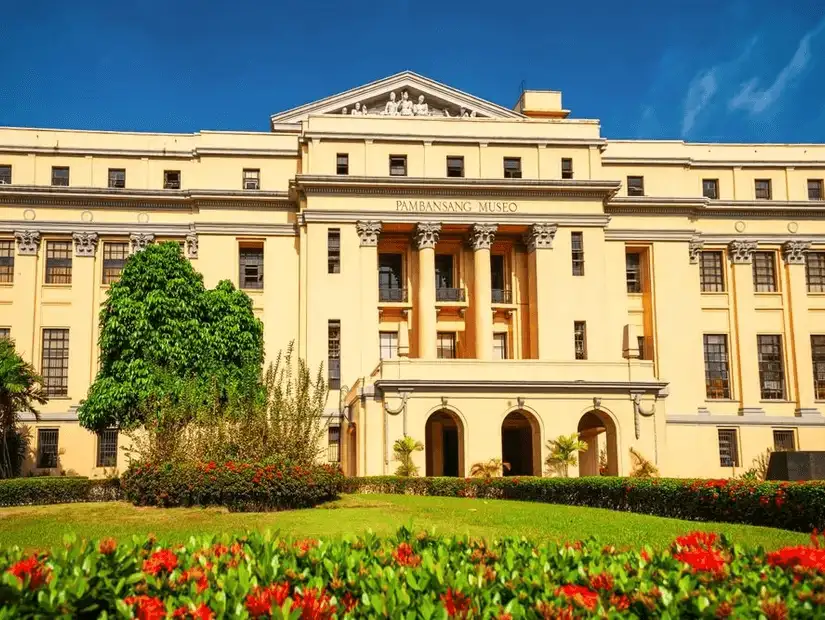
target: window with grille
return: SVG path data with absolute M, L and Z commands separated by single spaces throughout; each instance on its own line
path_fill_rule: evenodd
M 239 250 L 239 263 L 240 269 L 239 280 L 241 289 L 262 289 L 264 285 L 264 251 L 262 247 L 241 247 Z
M 15 259 L 14 242 L 13 240 L 0 240 L 0 283 L 12 283 L 14 279 L 14 263 Z
M 68 396 L 69 344 L 69 329 L 43 329 L 42 338 L 42 353 L 41 374 L 43 381 L 43 389 L 47 397 Z
M 627 188 L 628 196 L 644 196 L 644 176 L 627 176 Z
M 102 284 L 110 284 L 116 282 L 120 278 L 122 271 L 129 256 L 129 244 L 126 242 L 105 242 L 103 248 L 103 261 Z
M 772 196 L 771 180 L 767 179 L 759 179 L 755 181 L 755 195 L 756 199 L 761 199 L 770 200 Z
M 823 179 L 809 179 L 807 182 L 808 199 L 818 201 L 823 200 Z
M 718 429 L 718 438 L 719 448 L 720 466 L 725 467 L 739 467 L 739 452 L 737 431 L 734 429 Z
M 11 184 L 12 180 L 12 165 L 0 165 L 0 185 L 7 184 Z
M 757 292 L 775 292 L 777 288 L 775 261 L 775 252 L 754 252 L 753 257 L 753 270 L 754 290 Z
M 719 183 L 718 179 L 703 179 L 702 184 L 703 196 L 710 199 L 718 199 L 718 195 Z
M 336 157 L 336 175 L 349 175 L 349 158 L 347 153 L 338 153 Z
M 328 237 L 327 241 L 328 249 L 328 274 L 335 274 L 340 273 L 341 267 L 340 236 L 340 229 L 334 228 L 328 230 Z
M 782 348 L 782 340 L 780 335 L 757 335 L 759 369 L 761 392 L 761 398 L 765 400 L 784 400 L 785 396 L 784 371 L 784 366 Z
M 809 252 L 805 254 L 806 272 L 806 282 L 808 292 L 825 292 L 825 252 Z M 1 257 L 3 252 L 0 252 Z
M 97 454 L 96 467 L 115 467 L 117 461 L 118 429 L 106 429 L 98 433 L 97 440 Z
M 572 158 L 561 158 L 561 179 L 574 179 L 573 168 L 573 162 Z
M 72 280 L 72 241 L 48 241 L 46 247 L 46 263 L 45 284 L 71 284 Z
M 447 168 L 447 177 L 464 177 L 464 156 L 448 156 L 446 160 Z
M 4 327 L 0 329 L 0 339 L 10 339 L 10 328 Z
M 811 341 L 813 368 L 813 375 L 815 391 L 815 398 L 818 400 L 825 400 L 825 335 L 811 335 Z
M 398 303 L 407 301 L 406 287 L 404 287 L 403 270 L 403 255 L 399 253 L 379 253 L 379 301 L 385 303 L 390 302 L 394 302 Z
M 725 284 L 723 262 L 723 253 L 720 251 L 704 251 L 699 254 L 700 272 L 700 284 L 702 292 L 725 292 Z
M 626 255 L 626 277 L 627 293 L 642 293 L 641 270 L 641 255 L 637 252 L 628 252 Z
M 456 334 L 451 332 L 438 332 L 437 337 L 437 359 L 452 359 L 456 358 Z
M 580 360 L 587 359 L 586 338 L 586 322 L 582 321 L 574 321 L 574 345 L 575 359 Z
M 380 359 L 393 359 L 397 357 L 398 351 L 398 332 L 394 331 L 390 332 L 379 332 L 380 355 Z
M 521 158 L 517 157 L 504 157 L 503 162 L 504 178 L 509 178 L 518 179 L 522 178 L 522 171 Z
M 774 451 L 779 452 L 791 452 L 796 450 L 795 443 L 795 436 L 793 430 L 773 430 Z
M 37 468 L 56 468 L 58 463 L 58 449 L 59 429 L 46 429 L 40 428 L 38 432 Z
M 340 389 L 341 383 L 341 370 L 340 366 L 341 356 L 341 325 L 339 320 L 328 320 L 328 386 L 330 390 L 336 390 Z
M 260 169 L 243 169 L 243 190 L 256 190 L 260 189 Z
M 706 390 L 706 399 L 730 399 L 731 395 L 727 335 L 723 334 L 704 334 L 703 339 Z
M 126 173 L 125 169 L 117 169 L 110 168 L 108 171 L 108 188 L 125 188 L 126 178 Z
M 390 176 L 407 176 L 407 155 L 391 155 L 389 159 Z
M 639 353 L 639 359 L 646 359 L 645 354 L 645 336 L 637 336 L 637 346 Z
M 340 462 L 340 426 L 336 425 L 330 425 L 328 428 L 328 462 L 335 463 Z
M 60 167 L 52 166 L 52 180 L 51 184 L 54 186 L 69 186 L 69 167 Z
M 584 276 L 584 259 L 583 236 L 583 232 L 571 232 L 571 239 L 572 265 L 572 275 L 577 276 Z
M 181 189 L 181 171 L 167 170 L 164 173 L 164 182 L 163 189 Z
M 508 359 L 507 346 L 507 333 L 495 333 L 493 336 L 493 359 L 497 359 L 501 360 Z

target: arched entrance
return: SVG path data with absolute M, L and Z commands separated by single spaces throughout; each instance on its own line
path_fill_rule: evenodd
M 541 475 L 540 437 L 539 426 L 537 421 L 532 414 L 524 411 L 513 411 L 507 415 L 502 423 L 501 431 L 502 443 L 502 461 L 510 464 L 510 469 L 504 471 L 504 476 L 524 476 Z
M 464 477 L 464 447 L 463 426 L 458 416 L 447 410 L 441 410 L 430 415 L 425 426 L 426 476 L 441 476 Z
M 579 476 L 597 476 L 601 474 L 613 476 L 618 475 L 618 450 L 616 429 L 612 419 L 606 413 L 594 410 L 583 415 L 578 424 L 579 439 L 588 444 L 588 450 L 579 453 Z M 600 473 L 600 462 L 606 461 L 605 471 Z

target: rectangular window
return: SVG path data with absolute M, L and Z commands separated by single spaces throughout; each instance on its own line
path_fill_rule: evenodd
M 0 185 L 7 184 L 11 184 L 12 180 L 12 165 L 0 165 Z
M 572 232 L 571 235 L 572 261 L 572 276 L 584 276 L 584 260 L 583 237 L 583 232 Z
M 407 176 L 407 155 L 389 155 L 389 160 L 390 176 Z
M 72 280 L 72 241 L 48 241 L 46 248 L 46 263 L 45 284 L 71 284 Z
M 38 434 L 37 468 L 56 468 L 58 463 L 58 445 L 59 429 L 46 429 L 40 428 Z
M 702 292 L 725 292 L 725 284 L 723 262 L 723 253 L 720 251 L 704 251 L 700 253 L 700 284 Z
M 756 179 L 755 182 L 755 195 L 756 199 L 761 199 L 770 200 L 772 196 L 771 185 L 771 180 L 767 179 Z
M 406 302 L 406 290 L 403 284 L 403 255 L 399 253 L 381 253 L 379 256 L 379 302 Z
M 504 178 L 518 179 L 522 178 L 521 158 L 517 157 L 505 157 L 503 160 L 503 166 Z
M 335 274 L 340 273 L 341 269 L 340 233 L 340 229 L 336 228 L 328 229 L 328 274 Z
M 263 247 L 241 247 L 239 250 L 239 281 L 241 289 L 262 289 L 264 285 L 264 252 Z
M 774 451 L 779 452 L 792 452 L 796 450 L 795 443 L 795 436 L 793 430 L 773 430 Z
M 573 162 L 572 158 L 561 158 L 561 179 L 573 179 Z
M 727 334 L 705 334 L 703 338 L 706 391 L 706 399 L 730 399 L 731 396 Z
M 503 360 L 508 359 L 507 346 L 507 333 L 495 333 L 493 336 L 493 359 Z
M 627 292 L 629 293 L 636 294 L 642 292 L 641 271 L 641 255 L 637 252 L 628 252 L 626 255 L 626 278 Z
M 811 200 L 819 201 L 823 200 L 823 179 L 810 179 L 807 181 L 808 199 Z
M 165 170 L 164 173 L 164 180 L 163 189 L 181 189 L 181 175 L 180 171 Z
M 806 270 L 806 282 L 808 292 L 825 292 L 825 252 L 809 252 L 805 254 Z
M 448 156 L 446 160 L 447 168 L 447 177 L 464 177 L 464 157 L 460 156 Z
M 341 370 L 340 366 L 341 354 L 341 325 L 339 320 L 328 320 L 328 388 L 331 390 L 338 390 L 341 386 Z
M 583 360 L 587 359 L 586 332 L 586 321 L 574 321 L 574 343 L 575 359 L 579 360 Z
M 734 429 L 718 429 L 719 454 L 721 467 L 739 467 L 739 453 L 737 431 Z
M 718 199 L 719 195 L 718 191 L 719 187 L 719 183 L 718 179 L 703 179 L 702 184 L 703 196 L 710 199 Z
M 508 304 L 512 303 L 512 297 L 510 288 L 507 282 L 505 267 L 505 256 L 500 254 L 495 254 L 490 256 L 491 274 L 491 283 L 492 303 L 501 304 Z
M 129 255 L 129 244 L 125 242 L 105 242 L 103 248 L 103 263 L 102 284 L 110 284 L 118 281 Z
M 105 429 L 97 434 L 97 454 L 96 467 L 115 467 L 117 461 L 118 429 Z
M 54 186 L 69 186 L 69 167 L 62 167 L 52 166 L 52 179 L 51 184 Z
M 645 336 L 637 336 L 637 346 L 639 353 L 639 359 L 645 359 Z
M 775 252 L 754 252 L 753 257 L 753 272 L 754 290 L 757 292 L 776 292 L 777 288 L 775 264 Z
M 338 153 L 336 157 L 336 175 L 349 175 L 349 158 L 347 153 Z
M 43 329 L 42 339 L 41 373 L 43 380 L 43 390 L 47 397 L 55 397 L 68 396 L 69 345 L 69 329 Z
M 437 289 L 449 289 L 453 288 L 454 281 L 453 276 L 453 254 L 437 254 L 435 257 L 435 277 Z
M 126 178 L 126 173 L 125 169 L 120 169 L 108 168 L 108 188 L 116 188 L 120 189 L 125 188 Z
M 260 169 L 243 169 L 243 190 L 260 190 Z
M 825 400 L 825 335 L 811 335 L 811 343 L 813 367 L 813 375 L 816 400 Z
M 14 279 L 14 263 L 15 259 L 14 240 L 0 240 L 0 283 L 12 283 Z
M 456 334 L 452 332 L 438 332 L 437 337 L 437 359 L 456 359 Z
M 380 352 L 380 360 L 389 359 L 395 359 L 398 355 L 398 331 L 393 331 L 391 332 L 379 332 Z
M 780 335 L 757 335 L 759 373 L 761 390 L 761 399 L 766 400 L 785 400 L 784 366 L 782 344 L 782 339 Z
M 10 328 L 4 327 L 5 328 L 0 328 L 0 339 L 10 339 Z
M 330 425 L 328 428 L 328 462 L 335 463 L 340 462 L 340 425 Z
M 628 196 L 644 196 L 644 176 L 627 176 L 627 188 Z

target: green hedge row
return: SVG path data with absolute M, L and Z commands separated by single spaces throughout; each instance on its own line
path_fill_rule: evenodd
M 120 499 L 121 494 L 119 481 L 115 479 L 94 480 L 83 477 L 42 477 L 19 478 L 0 480 L 0 506 L 36 505 L 81 502 L 110 501 Z
M 643 479 L 609 477 L 559 478 L 510 477 L 487 479 L 384 477 L 347 478 L 347 492 L 406 494 L 430 496 L 495 498 L 594 507 L 699 521 L 729 522 L 774 527 L 805 532 L 825 530 L 825 481 L 797 482 L 768 482 L 756 483 L 739 480 Z

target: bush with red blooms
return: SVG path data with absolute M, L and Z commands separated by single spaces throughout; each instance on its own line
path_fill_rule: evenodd
M 184 545 L 164 545 L 153 539 L 124 541 L 72 542 L 33 556 L 15 548 L 0 548 L 0 618 L 83 617 L 215 620 L 228 617 L 309 619 L 394 617 L 417 618 L 474 618 L 687 617 L 756 618 L 825 617 L 825 549 L 815 535 L 811 544 L 772 551 L 731 545 L 725 537 L 703 532 L 686 533 L 664 549 L 621 549 L 592 540 L 567 544 L 538 544 L 516 537 L 494 542 L 419 534 L 403 529 L 392 537 L 367 536 L 350 538 L 284 540 L 273 535 L 256 533 L 237 538 L 194 537 Z

